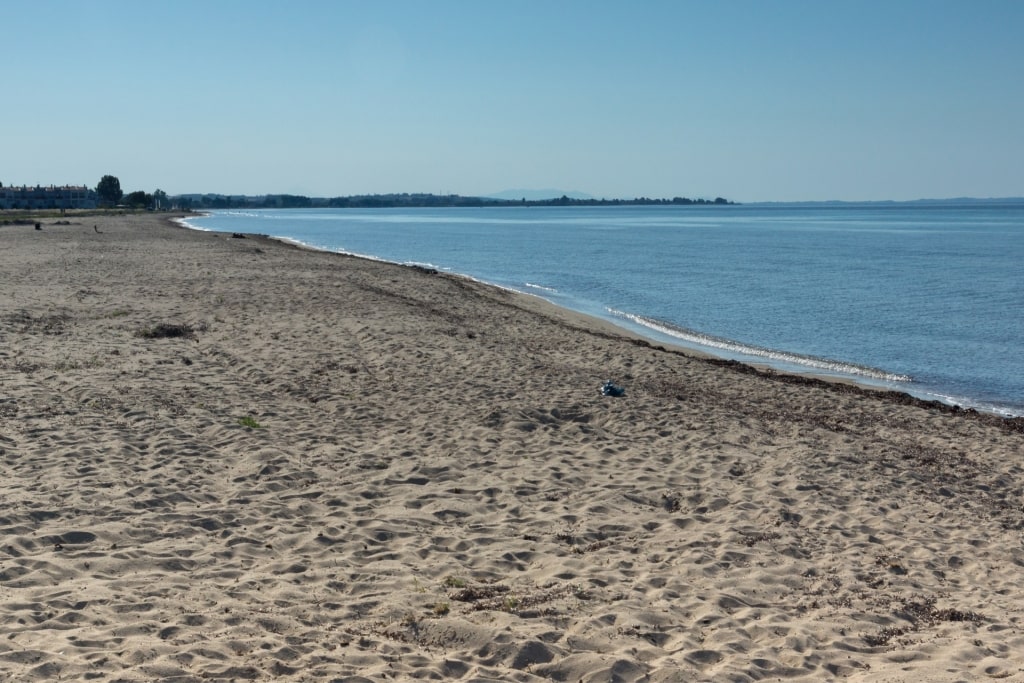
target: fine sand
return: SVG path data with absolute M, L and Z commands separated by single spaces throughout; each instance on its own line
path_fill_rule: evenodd
M 790 378 L 646 344 L 614 328 L 525 297 L 443 274 L 306 250 L 263 238 L 189 231 L 149 215 L 0 228 L 0 680 L 323 681 L 433 679 L 540 681 L 737 681 L 782 679 L 884 681 L 1024 680 L 1024 424 L 846 386 Z M 599 394 L 606 378 L 627 389 L 620 399 Z

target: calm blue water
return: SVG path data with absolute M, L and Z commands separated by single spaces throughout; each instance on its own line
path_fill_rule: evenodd
M 659 341 L 697 347 L 725 357 L 769 364 L 787 370 L 846 376 L 965 406 L 1014 415 L 1024 415 L 1024 205 L 896 205 L 535 208 L 222 211 L 188 221 L 194 227 L 219 231 L 260 233 L 292 239 L 318 248 L 434 267 L 547 298 L 556 304 L 610 320 Z

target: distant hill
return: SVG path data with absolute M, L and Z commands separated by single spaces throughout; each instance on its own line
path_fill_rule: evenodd
M 530 201 L 540 201 L 560 198 L 564 196 L 573 199 L 581 199 L 585 200 L 594 199 L 592 195 L 577 191 L 566 191 L 554 189 L 541 189 L 537 190 L 521 189 L 510 189 L 484 196 L 487 198 L 509 201 L 517 201 L 523 199 Z

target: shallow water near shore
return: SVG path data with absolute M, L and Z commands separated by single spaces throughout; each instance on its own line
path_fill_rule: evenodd
M 567 308 L 608 319 L 657 341 L 693 347 L 721 356 L 793 371 L 845 377 L 955 404 L 1010 415 L 1024 413 L 1024 204 L 796 205 L 685 207 L 564 207 L 424 209 L 335 209 L 220 211 L 187 221 L 192 227 L 220 231 L 267 234 L 327 250 L 437 268 L 542 297 Z

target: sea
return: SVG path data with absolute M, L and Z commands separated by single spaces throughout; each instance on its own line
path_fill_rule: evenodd
M 650 206 L 224 210 L 189 218 L 185 223 L 196 229 L 269 235 L 324 250 L 437 269 L 549 300 L 560 306 L 604 319 L 657 342 L 696 349 L 722 357 L 793 372 L 848 379 L 962 407 L 1009 416 L 1024 416 L 1024 201 L 958 203 L 787 204 L 686 206 Z

